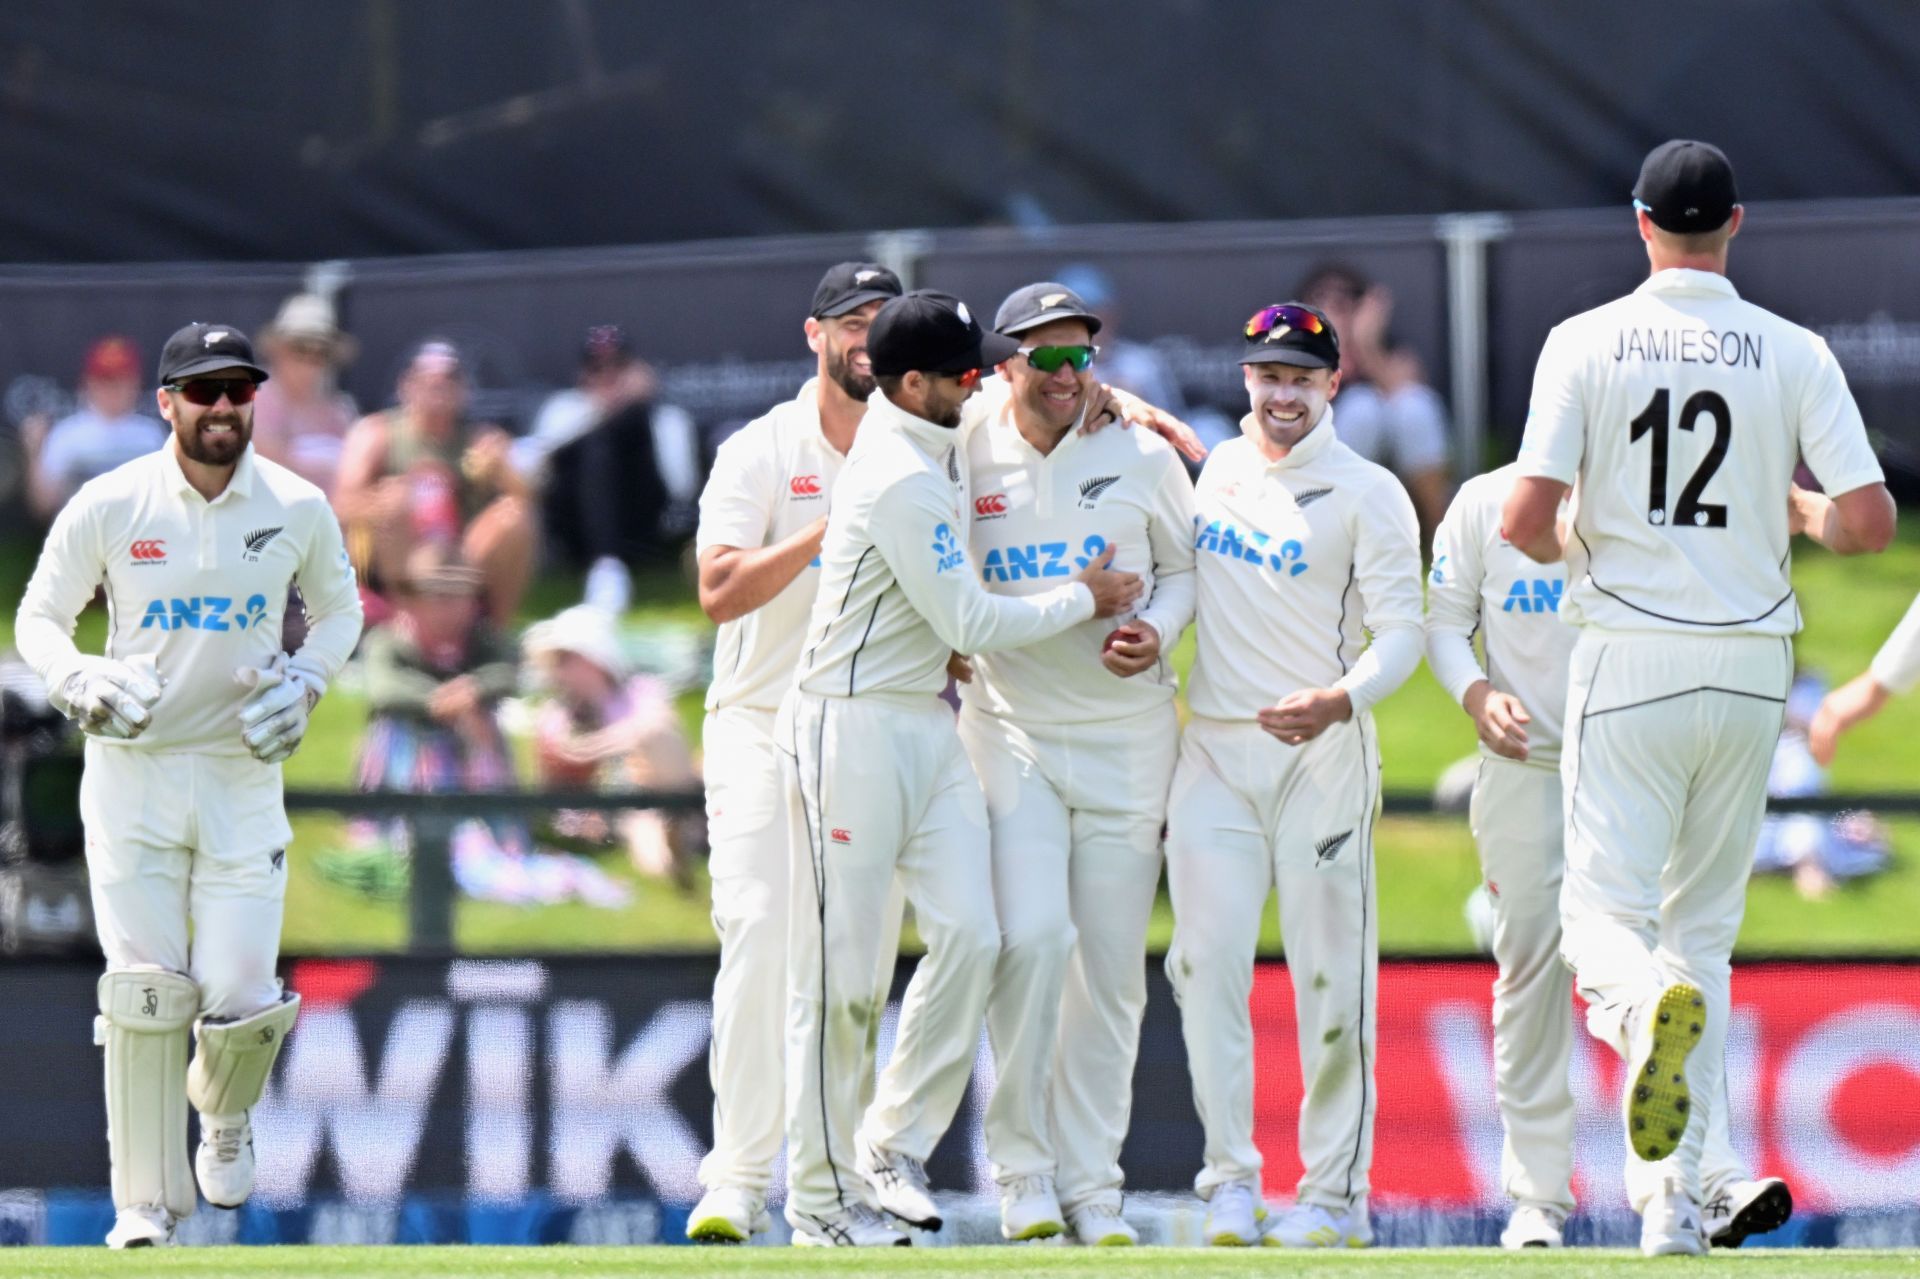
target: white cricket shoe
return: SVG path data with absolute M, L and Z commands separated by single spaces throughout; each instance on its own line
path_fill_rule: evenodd
M 250 1195 L 254 1185 L 255 1163 L 249 1116 L 244 1113 L 238 1116 L 200 1115 L 200 1138 L 195 1157 L 196 1177 L 203 1196 L 211 1206 L 227 1209 L 239 1208 Z
M 924 1165 L 920 1160 L 885 1150 L 863 1139 L 859 1144 L 856 1168 L 873 1189 L 881 1209 L 918 1228 L 936 1232 L 942 1225 L 942 1216 L 933 1199 Z
M 1204 1244 L 1211 1247 L 1244 1247 L 1257 1245 L 1260 1241 L 1258 1212 L 1261 1207 L 1252 1182 L 1232 1181 L 1215 1186 L 1209 1199 L 1203 1231 Z
M 1767 1233 L 1785 1224 L 1792 1214 L 1793 1205 L 1790 1190 L 1784 1181 L 1774 1176 L 1732 1183 L 1702 1206 L 1702 1226 L 1711 1246 L 1721 1248 L 1739 1248 L 1750 1235 Z
M 1518 1251 L 1534 1248 L 1558 1249 L 1564 1245 L 1563 1233 L 1566 1213 L 1557 1207 L 1533 1204 L 1521 1204 L 1515 1208 L 1500 1236 L 1500 1244 L 1505 1250 Z
M 1640 1249 L 1645 1256 L 1677 1255 L 1705 1255 L 1709 1249 L 1703 1229 L 1701 1209 L 1672 1178 L 1663 1181 L 1662 1190 L 1649 1202 L 1643 1215 Z
M 878 1211 L 863 1203 L 857 1203 L 851 1207 L 828 1215 L 789 1213 L 789 1221 L 793 1225 L 792 1244 L 801 1247 L 906 1247 L 912 1244 L 910 1237 L 893 1227 Z
M 1103 1204 L 1094 1204 L 1069 1215 L 1069 1225 L 1080 1245 L 1090 1247 L 1129 1247 L 1139 1245 L 1139 1232 L 1113 1207 Z
M 1056 1237 L 1064 1231 L 1065 1223 L 1052 1178 L 1043 1174 L 1009 1179 L 1001 1188 L 1001 1234 L 1008 1240 L 1017 1242 Z
M 106 1243 L 109 1248 L 118 1250 L 147 1247 L 170 1247 L 175 1245 L 175 1217 L 163 1205 L 145 1204 L 118 1209 L 114 1225 L 106 1237 Z
M 1684 981 L 1671 984 L 1636 1012 L 1628 1064 L 1625 1121 L 1630 1142 L 1637 1157 L 1654 1163 L 1671 1155 L 1679 1144 L 1688 1122 L 1692 1102 L 1685 1072 L 1687 1059 L 1702 1037 L 1705 1018 L 1704 998 L 1698 988 Z
M 746 1187 L 720 1186 L 707 1191 L 689 1216 L 685 1234 L 688 1239 L 700 1243 L 731 1244 L 745 1243 L 755 1233 L 767 1231 L 771 1225 L 764 1194 Z
M 1364 1214 L 1338 1214 L 1322 1205 L 1297 1203 L 1268 1224 L 1263 1241 L 1264 1245 L 1294 1248 L 1363 1248 L 1372 1245 L 1373 1237 L 1370 1222 Z

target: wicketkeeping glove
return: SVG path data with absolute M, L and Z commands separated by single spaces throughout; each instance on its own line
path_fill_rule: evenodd
M 317 677 L 291 668 L 286 654 L 278 654 L 267 668 L 243 668 L 236 672 L 236 680 L 255 691 L 240 708 L 241 736 L 253 755 L 265 763 L 283 762 L 297 750 L 306 730 L 310 712 L 324 688 Z
M 159 701 L 162 690 L 152 655 L 138 655 L 126 662 L 95 655 L 83 656 L 81 665 L 48 695 L 52 705 L 88 734 L 108 738 L 133 739 L 151 723 L 151 709 Z

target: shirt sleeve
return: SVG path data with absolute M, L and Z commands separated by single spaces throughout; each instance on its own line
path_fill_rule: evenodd
M 1815 336 L 1815 361 L 1803 384 L 1798 405 L 1798 437 L 1801 454 L 1826 493 L 1836 496 L 1884 480 L 1884 474 L 1870 445 L 1862 417 L 1846 383 L 1844 373 L 1825 341 Z
M 296 577 L 309 622 L 308 634 L 298 651 L 290 659 L 288 664 L 322 691 L 332 682 L 353 652 L 360 639 L 364 618 L 358 585 L 337 518 L 323 500 L 316 498 L 312 505 L 313 519 Z
M 1870 668 L 1873 679 L 1891 693 L 1906 693 L 1920 683 L 1920 598 L 1918 596 L 1899 624 L 1875 656 Z
M 757 548 L 763 546 L 772 520 L 776 461 L 770 448 L 763 446 L 772 436 L 761 421 L 740 429 L 720 446 L 711 472 L 699 500 L 699 519 L 696 537 L 696 554 L 703 554 L 712 547 Z
M 82 654 L 72 639 L 75 623 L 106 574 L 106 561 L 95 511 L 83 493 L 63 506 L 55 518 L 16 614 L 15 643 L 21 655 L 50 691 L 58 689 L 81 663 Z
M 1518 462 L 1520 477 L 1545 478 L 1572 485 L 1584 456 L 1586 415 L 1579 360 L 1565 325 L 1551 331 L 1538 360 Z
M 1434 536 L 1432 567 L 1428 579 L 1425 631 L 1427 661 L 1436 678 L 1455 701 L 1460 702 L 1468 688 L 1487 676 L 1473 648 L 1472 636 L 1481 624 L 1481 593 L 1484 581 L 1484 529 L 1474 515 L 1476 488 L 1469 486 L 1455 498 Z
M 954 515 L 928 486 L 911 479 L 895 483 L 876 499 L 869 523 L 869 534 L 910 604 L 928 623 L 942 642 L 958 653 L 971 654 L 1016 648 L 1050 637 L 1094 615 L 1091 590 L 1077 581 L 1029 597 L 996 596 L 984 589 L 967 553 L 965 531 L 953 528 Z
M 1418 524 L 1411 501 L 1399 481 L 1385 476 L 1357 507 L 1353 574 L 1362 602 L 1362 621 L 1372 641 L 1351 669 L 1333 686 L 1347 692 L 1356 715 L 1371 708 L 1398 688 L 1418 666 L 1423 648 Z
M 1152 626 L 1159 636 L 1163 651 L 1170 651 L 1194 617 L 1197 588 L 1194 542 L 1195 499 L 1193 486 L 1182 463 L 1169 447 L 1156 453 L 1160 466 L 1148 530 L 1154 583 L 1152 595 L 1136 617 Z

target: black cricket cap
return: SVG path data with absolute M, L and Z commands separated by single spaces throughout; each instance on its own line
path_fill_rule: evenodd
M 1645 209 L 1656 226 L 1671 233 L 1688 234 L 1712 231 L 1726 224 L 1739 200 L 1732 166 L 1721 149 L 1701 141 L 1675 139 L 1662 144 L 1647 155 L 1632 194 L 1637 204 Z
M 163 385 L 180 381 L 201 374 L 233 368 L 245 370 L 256 384 L 266 381 L 269 375 L 258 363 L 251 343 L 244 331 L 236 326 L 201 323 L 192 323 L 178 330 L 167 339 L 160 355 L 157 380 Z
M 992 367 L 1013 356 L 1020 345 L 1015 339 L 982 329 L 962 300 L 934 290 L 917 290 L 888 301 L 877 314 L 868 332 L 867 351 L 874 375 L 897 376 L 912 371 L 953 374 Z
M 1240 364 L 1279 363 L 1298 367 L 1338 369 L 1340 363 L 1339 341 L 1333 325 L 1320 309 L 1295 301 L 1264 307 L 1250 318 L 1242 330 L 1246 343 Z
M 822 319 L 840 316 L 870 301 L 897 298 L 905 291 L 899 277 L 891 270 L 877 263 L 853 261 L 838 264 L 827 271 L 817 287 L 810 312 L 810 317 Z
M 1052 282 L 1039 282 L 1016 290 L 1003 301 L 995 317 L 994 328 L 1000 333 L 1012 336 L 1057 320 L 1077 319 L 1086 323 L 1090 334 L 1098 335 L 1103 323 L 1078 294 L 1063 284 Z

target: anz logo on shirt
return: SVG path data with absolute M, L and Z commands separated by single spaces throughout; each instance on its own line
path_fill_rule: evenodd
M 266 596 L 255 594 L 246 599 L 243 611 L 233 611 L 233 600 L 229 597 L 201 596 L 152 600 L 145 609 L 140 624 L 140 629 L 156 628 L 165 631 L 192 629 L 211 631 L 246 630 L 266 620 Z
M 1195 516 L 1195 549 L 1216 554 L 1230 560 L 1289 577 L 1296 577 L 1308 569 L 1302 542 L 1290 538 L 1275 545 L 1268 534 L 1255 530 L 1245 531 L 1227 520 L 1210 520 Z
M 990 548 L 983 559 L 981 577 L 984 582 L 1013 582 L 1028 578 L 1069 577 L 1078 569 L 1084 569 L 1092 559 L 1106 549 L 1107 544 L 1102 536 L 1095 534 L 1084 538 L 1079 555 L 1069 557 L 1070 543 L 1063 541 L 1038 544 L 1020 544 Z
M 961 565 L 965 558 L 964 553 L 951 528 L 947 523 L 942 522 L 936 526 L 932 548 L 936 557 L 936 574 L 942 574 Z
M 1517 579 L 1512 583 L 1502 606 L 1504 612 L 1541 613 L 1558 613 L 1564 589 L 1564 579 Z

